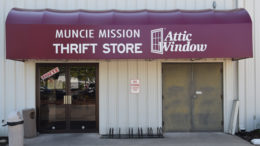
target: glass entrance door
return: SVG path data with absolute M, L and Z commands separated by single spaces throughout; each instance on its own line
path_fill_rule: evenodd
M 97 64 L 38 64 L 37 71 L 38 96 L 37 101 L 38 123 L 38 130 L 41 132 L 96 132 L 98 128 L 97 104 L 98 100 L 97 99 Z
M 39 105 L 39 117 L 38 115 L 39 123 L 38 121 L 40 130 L 41 129 L 48 130 L 65 130 L 66 128 L 66 121 L 67 117 L 66 112 L 66 107 L 65 95 L 67 94 L 66 75 L 66 70 L 65 66 L 60 65 L 56 66 L 52 66 L 51 65 L 47 66 L 41 66 L 38 70 L 40 75 L 38 79 L 40 80 L 40 92 L 39 96 L 40 100 Z
M 95 66 L 83 65 L 72 65 L 74 66 L 70 66 L 69 70 L 70 82 L 70 90 L 69 92 L 71 97 L 70 112 L 70 128 L 74 130 L 89 131 L 93 131 L 95 130 L 97 125 L 96 124 L 96 68 Z

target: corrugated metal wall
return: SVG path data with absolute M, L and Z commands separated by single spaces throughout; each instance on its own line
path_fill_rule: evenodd
M 224 131 L 227 132 L 232 106 L 232 102 L 237 96 L 237 63 L 231 60 L 213 59 L 206 59 L 195 61 L 191 61 L 187 59 L 180 59 L 176 60 L 168 59 L 166 60 L 123 60 L 119 61 L 115 60 L 105 61 L 100 61 L 99 71 L 100 83 L 100 96 L 99 94 L 100 102 L 99 108 L 100 126 L 100 134 L 107 134 L 110 128 L 121 128 L 121 133 L 127 133 L 128 128 L 132 126 L 136 132 L 138 127 L 152 127 L 154 128 L 162 126 L 162 78 L 161 67 L 162 63 L 177 62 L 187 62 L 185 63 L 193 62 L 223 62 L 223 66 L 224 70 L 223 75 L 223 87 L 224 103 L 223 107 L 224 115 Z M 140 79 L 141 91 L 139 95 L 131 94 L 129 86 L 131 79 Z
M 113 61 L 100 61 L 100 100 L 100 121 L 100 133 L 105 133 L 108 127 L 113 126 L 131 127 L 142 126 L 142 124 L 147 124 L 153 126 L 161 125 L 161 89 L 160 82 L 161 78 L 160 61 L 148 61 L 127 60 L 119 62 Z M 175 9 L 207 9 L 212 8 L 212 3 L 214 0 L 0 0 L 0 86 L 0 120 L 6 119 L 8 113 L 15 109 L 21 109 L 27 107 L 35 107 L 35 62 L 17 62 L 9 60 L 5 60 L 5 20 L 7 15 L 11 8 L 15 7 L 35 9 L 49 8 L 56 9 L 76 9 L 99 10 L 116 9 L 125 10 L 148 9 L 162 10 Z M 228 61 L 224 65 L 231 69 L 226 71 L 226 75 L 224 91 L 227 100 L 224 104 L 224 109 L 229 109 L 236 91 L 236 69 L 236 63 Z M 146 80 L 141 80 L 141 91 L 146 91 L 138 95 L 132 95 L 124 96 L 128 89 L 129 79 L 134 78 L 141 78 Z M 217 9 L 231 9 L 236 7 L 236 0 L 216 0 Z M 7 129 L 0 126 L 0 135 L 7 135 Z M 227 110 L 224 118 L 227 123 L 230 110 Z M 248 106 L 250 114 L 253 107 Z M 254 78 L 255 76 L 247 75 L 250 77 Z M 251 62 L 249 60 L 247 64 Z
M 248 131 L 258 128 L 259 130 L 260 126 L 260 71 L 260 17 L 260 1 L 258 0 L 238 0 L 238 7 L 242 8 L 246 8 L 248 12 L 249 12 L 253 23 L 253 31 L 254 43 L 253 41 L 254 49 L 254 58 L 239 61 L 239 98 L 241 102 L 240 104 L 239 119 L 239 128 L 244 129 Z
M 100 62 L 100 102 L 99 108 L 100 112 L 100 134 L 107 134 L 110 127 L 117 129 L 121 127 L 122 133 L 128 133 L 128 128 L 133 126 L 135 132 L 137 127 L 151 127 L 155 128 L 162 125 L 161 104 L 162 106 L 161 79 L 161 65 L 159 61 L 130 60 L 118 61 L 112 60 L 114 61 L 104 61 Z M 140 81 L 141 89 L 139 94 L 131 94 L 129 85 L 131 79 L 139 79 Z

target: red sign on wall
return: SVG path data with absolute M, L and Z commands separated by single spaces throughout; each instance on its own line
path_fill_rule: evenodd
M 136 79 L 132 80 L 131 79 L 130 85 L 130 89 L 131 93 L 137 94 L 140 93 L 140 80 Z

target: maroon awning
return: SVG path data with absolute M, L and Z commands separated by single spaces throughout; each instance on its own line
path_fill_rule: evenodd
M 176 58 L 231 58 L 236 59 L 253 57 L 252 44 L 252 26 L 250 17 L 246 10 L 240 9 L 225 11 L 206 10 L 200 11 L 185 11 L 181 10 L 167 11 L 150 11 L 146 10 L 138 11 L 85 11 L 81 10 L 75 11 L 37 10 L 32 10 L 12 9 L 9 13 L 6 22 L 6 58 L 16 60 L 39 59 L 153 59 Z

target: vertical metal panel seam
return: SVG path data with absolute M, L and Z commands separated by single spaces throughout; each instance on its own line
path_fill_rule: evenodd
M 29 106 L 27 104 L 27 99 L 28 101 L 27 96 L 27 88 L 26 83 L 28 82 L 27 79 L 27 64 L 25 61 L 24 70 L 24 81 L 25 79 L 24 83 L 25 93 L 24 91 L 25 97 L 25 107 Z
M 128 104 L 126 104 L 127 106 L 126 110 L 127 109 L 126 113 L 128 114 L 127 117 L 127 124 L 129 128 L 129 122 L 130 124 L 129 119 L 129 115 L 130 117 L 129 110 L 130 112 L 129 107 L 129 82 L 128 84 L 129 80 L 128 82 L 129 78 L 129 60 L 127 60 L 127 69 L 126 67 L 127 71 L 127 98 Z
M 105 3 L 103 8 L 102 6 L 102 8 L 98 6 L 98 2 L 96 0 L 96 4 L 98 9 L 107 10 L 108 9 L 107 4 L 108 6 L 107 1 L 108 0 L 104 0 L 104 4 Z
M 253 40 L 254 44 L 253 45 L 254 51 L 253 51 L 255 55 L 254 56 L 254 105 L 255 103 L 254 108 L 254 117 L 255 115 L 254 120 L 254 128 L 256 128 L 256 112 L 257 114 L 256 107 L 257 107 L 256 100 L 256 93 L 257 95 L 256 90 L 256 61 L 257 55 L 255 54 L 256 52 L 256 38 L 255 40 L 256 36 L 255 32 L 256 28 L 255 25 L 256 21 L 255 18 L 256 20 L 255 7 L 255 0 L 253 0 L 253 12 L 254 18 L 253 16 L 254 21 L 253 30 Z
M 32 7 L 37 8 L 37 1 L 35 1 L 33 2 L 34 6 Z
M 116 126 L 120 128 L 119 125 L 119 80 L 118 76 L 119 72 L 119 61 L 116 61 L 116 69 L 117 67 L 116 75 L 117 79 L 116 90 L 116 103 L 117 101 L 116 108 Z
M 105 8 L 104 9 L 108 10 L 108 0 L 106 0 L 105 3 Z
M 158 5 L 158 1 L 156 0 L 155 1 L 155 9 L 158 9 L 156 10 L 161 9 L 159 3 Z M 160 2 L 164 1 L 165 0 L 161 0 Z
M 54 0 L 54 7 L 57 7 L 58 3 L 58 1 L 56 0 Z
M 147 127 L 151 126 L 149 125 L 150 123 L 149 106 L 150 105 L 149 102 L 150 98 L 149 97 L 150 88 L 149 87 L 149 61 L 150 60 L 146 61 L 146 71 L 147 69 L 146 74 L 147 80 L 146 78 L 147 83 L 147 87 L 146 98 L 146 123 Z
M 164 6 L 163 9 L 166 10 L 167 10 L 167 0 L 165 0 Z
M 6 60 L 6 36 L 5 38 L 6 30 L 4 26 L 4 33 L 3 40 L 4 38 L 3 51 L 4 49 L 3 53 L 4 53 L 3 59 Z M 6 11 L 7 2 L 4 0 L 4 5 L 3 3 L 4 6 L 2 12 L 3 10 L 4 16 L 3 14 L 4 21 L 5 21 L 7 17 L 6 13 L 7 9 Z M 4 25 L 5 27 L 5 22 Z M 10 2 L 9 0 L 8 2 Z
M 65 0 L 64 4 L 63 5 L 64 7 L 62 8 L 67 10 L 68 8 L 68 4 L 69 0 Z
M 137 0 L 135 0 L 135 7 L 137 10 L 138 7 Z
M 176 10 L 177 6 L 177 0 L 175 0 L 174 3 L 174 7 Z
M 16 73 L 17 75 L 16 69 L 17 65 L 17 61 L 14 61 L 14 67 L 13 65 L 14 69 L 14 85 L 15 83 L 14 87 L 13 91 L 14 89 L 14 103 L 15 101 L 14 106 L 15 104 L 15 109 L 17 109 L 17 100 L 16 102 L 17 98 L 17 82 Z
M 248 124 L 247 118 L 248 120 L 247 116 L 248 118 L 247 109 L 247 100 L 248 100 L 246 95 L 247 93 L 247 87 L 246 89 L 247 81 L 247 73 L 246 69 L 247 65 L 245 64 L 249 64 L 246 62 L 248 62 L 247 58 L 244 62 L 243 66 L 244 65 L 245 72 L 244 70 L 244 82 L 245 80 L 244 85 L 245 83 L 244 88 L 244 99 L 245 97 L 244 101 L 244 105 L 245 109 L 244 107 L 245 116 L 244 121 L 245 121 L 245 125 L 246 131 L 248 129 L 248 125 L 247 122 Z M 247 5 L 245 2 L 245 0 L 241 0 L 243 1 L 244 8 L 246 9 L 246 5 Z
M 255 40 L 254 42 L 255 35 L 255 31 L 254 33 L 255 27 L 255 16 L 254 11 L 255 13 L 254 8 L 254 1 L 251 1 L 249 5 L 249 13 L 253 15 L 252 18 L 253 16 L 252 28 L 253 26 L 253 55 L 255 52 Z M 254 77 L 255 72 L 254 63 L 255 65 L 255 60 L 256 59 L 252 58 L 248 60 L 250 62 L 246 65 L 251 68 L 251 71 L 253 71 L 253 75 Z M 256 122 L 254 118 L 254 117 L 249 117 L 249 120 L 251 124 L 250 129 L 247 130 L 252 130 L 252 127 L 255 127 L 255 122 Z M 252 95 L 253 97 L 250 96 L 250 100 L 253 100 L 251 101 L 255 102 L 255 89 L 253 86 L 253 95 Z M 252 111 L 248 111 L 250 110 L 249 109 L 251 110 L 250 108 L 248 109 L 247 108 L 248 112 L 252 112 L 253 114 L 253 116 L 255 116 L 255 107 L 250 107 L 252 108 Z M 255 81 L 253 77 L 253 80 L 254 81 L 251 81 L 254 85 Z M 251 76 L 248 76 L 249 79 L 251 79 Z M 250 118 L 251 120 L 251 118 L 254 120 L 251 122 Z M 246 87 L 250 89 L 250 87 L 248 86 Z M 251 72 L 247 73 L 250 75 Z M 252 63 L 253 63 L 253 65 L 249 64 Z M 252 56 L 255 57 L 255 55 Z M 251 99 L 252 97 L 254 99 Z M 252 124 L 254 125 L 251 125 Z
M 107 103 L 106 108 L 107 106 L 106 115 L 107 119 L 106 122 L 107 120 L 106 127 L 107 130 L 105 131 L 107 131 L 110 125 L 109 112 L 110 111 L 109 108 L 109 97 L 110 99 L 109 94 L 109 64 L 110 62 L 105 63 L 107 64 L 106 68 L 107 66 L 107 80 L 106 78 L 107 82 L 106 90 L 107 94 L 106 92 L 107 98 L 106 96 L 107 100 Z
M 4 53 L 0 56 L 1 57 L 1 61 L 0 59 L 2 66 L 3 64 L 2 69 L 4 70 L 1 70 L 3 76 L 2 77 L 3 81 L 0 84 L 4 85 L 3 86 L 2 91 L 3 91 L 1 95 L 3 96 L 1 97 L 0 98 L 2 102 L 1 105 L 2 106 L 0 110 L 4 109 L 3 110 L 2 112 L 1 110 L 2 115 L 2 119 L 1 120 L 7 119 L 6 118 L 6 114 L 5 116 L 6 111 L 5 96 L 5 54 L 4 56 L 5 52 L 5 48 L 4 44 L 1 44 L 0 48 L 4 50 L 1 50 L 0 53 Z M 5 22 L 4 24 L 5 19 L 4 10 L 5 1 L 3 1 L 1 8 L 2 8 L 1 11 L 1 17 L 2 15 L 1 21 L 3 22 L 3 26 L 0 27 L 4 27 L 0 29 L 5 30 L 5 24 L 4 26 Z M 1 132 L 0 134 L 5 134 L 5 129 L 7 128 L 1 127 L 0 129 L 3 129 L 3 133 Z M 3 38 L 5 37 L 4 33 L 3 36 L 2 34 Z M 4 30 L 3 33 L 5 32 Z M 3 58 L 2 56 L 3 54 Z
M 232 62 L 234 61 L 230 62 L 232 63 L 232 74 L 233 78 L 232 79 L 233 93 L 234 97 L 233 95 L 233 100 L 234 100 L 238 99 L 237 94 L 238 96 L 237 92 L 237 88 L 238 90 L 237 85 L 237 67 L 236 69 L 237 65 L 237 61 Z
M 258 67 L 257 69 L 257 66 L 259 66 L 259 60 L 260 62 L 259 57 L 260 53 L 259 50 L 260 48 L 259 41 L 256 41 L 257 40 L 259 39 L 260 33 L 259 29 L 257 26 L 255 30 L 256 34 L 255 38 L 256 43 L 255 47 L 256 49 L 256 53 L 255 53 L 257 57 L 255 63 L 256 61 L 256 71 L 255 73 L 257 78 L 256 79 L 256 87 L 255 85 L 256 91 L 256 97 L 255 95 L 256 100 L 255 105 L 256 103 L 256 121 L 259 123 L 256 123 L 256 129 L 259 128 L 260 128 L 260 117 L 259 106 L 257 106 L 257 102 L 259 105 L 260 101 L 258 97 L 260 92 L 256 89 L 258 89 L 260 84 L 259 83 L 260 80 L 259 76 L 256 75 L 259 74 L 260 68 Z M 259 11 L 256 7 L 256 6 L 260 4 L 259 1 L 255 1 L 254 7 L 255 6 L 255 12 L 256 10 L 255 15 L 256 13 L 255 18 L 256 18 L 255 25 L 256 26 L 260 24 L 259 22 L 260 18 L 259 16 L 260 16 L 258 11 Z
M 237 91 L 236 89 L 237 94 L 236 92 L 237 96 L 236 99 L 239 100 L 240 106 L 239 105 L 239 110 L 241 110 L 241 103 L 242 103 L 240 99 L 239 88 L 240 90 L 239 85 L 239 81 L 240 83 L 239 78 L 239 61 L 237 61 L 236 66 L 236 71 L 237 75 L 236 79 L 237 83 L 236 81 L 236 87 Z M 234 0 L 233 2 L 233 6 L 234 8 L 238 8 L 238 1 L 240 0 Z M 238 112 L 238 121 L 237 125 L 239 126 L 237 126 L 240 131 L 241 126 L 240 128 L 240 120 L 239 115 L 240 115 Z
M 245 75 L 244 77 L 245 71 L 244 67 L 245 61 L 243 60 L 242 62 L 240 59 L 238 66 L 238 93 L 239 93 L 238 96 L 240 101 L 239 114 L 240 114 L 239 119 L 240 117 L 239 123 L 240 127 L 238 128 L 243 129 L 245 129 L 246 128 L 245 123 L 245 95 L 244 97 L 245 93 L 244 89 L 245 83 L 244 85 L 245 79 Z
M 138 63 L 136 65 L 137 69 L 137 73 L 136 71 L 137 76 L 137 80 L 138 78 L 140 85 L 139 83 L 140 87 L 139 86 L 140 90 L 139 94 L 136 95 L 137 111 L 138 115 L 137 116 L 137 127 L 140 127 L 140 120 L 141 122 L 140 118 L 140 114 L 142 114 L 140 111 L 140 107 L 139 109 L 140 105 L 140 100 L 141 98 L 140 93 L 142 92 L 141 87 L 142 84 L 140 83 L 142 83 L 141 80 L 140 76 L 139 75 L 139 71 L 140 73 L 139 67 L 141 60 L 138 59 L 136 62 Z M 136 5 L 135 8 L 137 8 Z
M 115 6 L 117 9 L 118 5 L 117 0 L 115 0 Z M 115 7 L 111 8 L 114 9 L 114 8 Z
M 3 65 L 3 77 L 4 75 L 3 82 L 3 87 L 4 85 L 3 93 L 4 91 L 3 95 L 4 95 L 3 99 L 4 105 L 3 103 L 4 109 L 4 116 L 3 117 L 6 121 L 7 117 L 6 111 L 7 113 L 6 108 L 7 107 L 6 104 L 7 106 L 6 101 L 6 76 L 5 78 L 6 74 L 6 61 L 4 58 L 3 62 L 4 60 Z M 5 126 L 4 130 L 5 132 L 3 133 L 7 133 L 7 129 Z
M 239 100 L 240 100 L 239 95 L 239 61 L 237 61 L 236 66 L 236 73 L 237 75 L 235 81 L 236 79 L 236 86 L 235 84 L 236 88 L 236 95 L 237 95 L 236 99 Z M 240 103 L 241 105 L 241 100 Z M 238 121 L 239 121 L 239 120 L 238 119 Z M 239 125 L 239 122 L 238 123 Z
M 34 90 L 34 107 L 35 109 L 37 105 L 36 100 L 36 93 L 37 95 L 36 90 L 36 85 L 35 87 L 36 79 L 36 64 L 37 63 L 33 62 L 33 68 L 34 72 L 33 75 L 34 83 L 33 81 L 34 88 L 33 92 Z
M 1 11 L 0 16 L 1 20 L 0 18 L 1 24 L 0 28 L 1 26 L 0 30 L 4 31 L 3 32 L 3 33 L 1 33 L 0 37 L 4 38 L 5 37 L 4 32 L 5 28 L 5 22 L 4 24 L 5 18 L 4 20 L 5 16 L 4 18 L 3 6 L 0 5 Z M 5 59 L 4 56 L 4 50 L 5 52 L 4 44 L 2 44 L 1 40 L 0 43 L 1 41 L 0 50 L 0 58 L 3 59 L 1 58 Z M 3 40 L 2 40 L 3 42 L 5 41 Z
M 222 82 L 224 82 L 223 86 L 225 86 L 223 88 L 224 92 L 223 90 L 224 94 L 223 92 L 224 96 L 223 111 L 225 111 L 226 111 L 227 107 L 226 109 L 227 103 L 227 97 L 228 99 L 227 93 L 227 89 L 226 89 L 228 84 L 227 83 L 227 68 L 226 70 L 227 66 L 227 61 L 224 61 L 224 65 L 223 63 L 224 67 L 223 74 L 224 81 Z M 224 116 L 223 114 L 224 120 L 224 125 L 225 123 L 224 127 L 224 131 L 225 131 L 227 123 L 228 117 L 227 119 L 227 114 L 228 113 L 224 112 Z
M 149 121 L 149 107 L 147 106 L 149 106 L 148 102 L 149 98 L 148 99 L 149 93 L 149 88 L 148 84 L 149 86 L 148 81 L 149 80 L 148 76 L 149 72 L 148 74 L 148 61 L 145 61 L 146 67 L 146 88 L 147 92 L 146 93 L 145 99 L 146 103 L 145 101 L 146 106 L 144 107 L 146 107 L 145 111 L 146 109 L 145 114 L 146 112 L 145 121 L 145 125 L 146 125 L 150 126 L 148 125 Z
M 138 111 L 140 110 L 139 106 L 140 102 L 139 103 L 140 96 L 139 98 L 140 93 L 136 95 L 137 111 L 136 109 L 137 115 L 137 122 L 136 120 L 137 124 L 137 127 L 139 127 L 140 123 L 140 117 L 139 119 L 140 115 L 138 114 L 142 113 Z M 140 83 L 139 82 L 139 86 L 141 83 L 140 79 L 141 80 L 140 78 L 139 80 L 139 70 L 138 65 L 140 61 L 138 60 L 136 60 L 136 76 Z M 140 88 L 142 87 L 138 87 Z
M 156 108 L 156 116 L 157 118 L 156 117 L 157 120 L 156 122 L 158 127 L 159 124 L 159 110 L 158 112 L 159 108 L 159 104 L 158 106 L 159 102 L 158 103 L 159 97 L 158 96 L 159 92 L 158 94 L 159 90 L 158 86 L 159 84 L 159 80 L 158 65 L 158 61 L 156 61 L 156 81 L 157 85 L 156 83 L 157 86 L 155 87 L 156 91 L 156 94 L 155 99 L 156 97 L 155 101 L 157 101 Z
M 145 1 L 145 7 L 144 5 L 145 9 L 149 8 L 146 6 L 148 6 L 147 4 L 147 0 L 143 0 Z
M 6 101 L 7 101 L 6 98 L 6 91 L 7 93 L 6 88 L 6 61 L 7 63 L 6 58 L 6 38 L 4 35 L 3 40 L 4 38 L 4 43 L 3 47 L 4 51 L 4 58 L 3 56 L 4 62 L 3 66 L 4 70 L 3 74 L 4 76 L 4 82 L 3 80 L 4 84 L 4 88 L 3 93 L 4 91 L 4 98 L 3 96 L 4 100 L 4 111 L 5 109 L 4 114 L 4 118 L 7 119 L 6 106 L 7 108 L 6 104 L 7 106 Z M 6 2 L 2 5 L 4 5 L 3 10 L 2 10 L 4 14 L 3 17 L 5 18 L 4 21 L 5 21 L 7 15 L 6 14 L 6 10 L 7 12 L 6 8 L 8 4 L 7 3 L 11 1 L 3 1 Z M 4 128 L 4 130 L 5 132 L 3 133 L 7 133 L 7 128 Z M 4 34 L 6 34 L 6 29 L 4 29 Z M 4 24 L 5 26 L 5 23 Z
M 124 3 L 124 5 L 127 7 L 124 7 L 128 10 L 132 8 L 130 7 L 129 9 L 128 5 L 129 6 L 128 0 L 125 0 Z M 130 0 L 133 2 L 135 0 Z
M 163 110 L 162 101 L 163 103 L 162 98 L 162 88 L 163 90 L 162 85 L 162 63 L 163 62 L 159 61 L 159 66 L 160 64 L 159 70 L 159 74 L 160 74 L 159 78 L 160 84 L 159 86 L 160 90 L 159 96 L 160 102 L 160 110 L 159 108 L 160 112 L 160 125 L 162 128 L 162 122 L 163 116 L 162 118 L 163 113 L 162 112 Z
M 78 0 L 76 0 L 75 3 L 75 8 L 79 9 L 78 4 L 79 6 Z
M 226 113 L 226 121 L 224 126 L 226 126 L 226 131 L 228 128 L 228 124 L 230 121 L 231 110 L 227 110 L 230 109 L 229 106 L 229 105 L 233 105 L 231 104 L 233 103 L 228 101 L 233 101 L 234 97 L 232 96 L 234 96 L 233 91 L 231 91 L 233 84 L 232 84 L 233 82 L 228 79 L 232 79 L 233 76 L 232 71 L 233 73 L 233 68 L 231 68 L 232 66 L 232 61 L 225 60 L 226 64 L 225 70 L 226 74 L 225 80 L 226 78 L 226 87 L 225 87 L 227 98 L 226 96 L 225 110 L 223 111 L 229 111 L 224 113 Z M 225 131 L 225 128 L 224 129 Z
M 247 104 L 249 99 L 248 98 L 246 95 L 247 95 L 248 91 L 247 90 L 248 80 L 247 73 L 248 75 L 247 68 L 247 67 L 249 63 L 248 64 L 249 60 L 247 58 L 245 61 L 245 119 L 246 123 L 245 121 L 246 126 L 246 130 L 248 130 L 250 128 L 248 124 L 249 123 L 248 118 L 248 112 L 246 111 L 250 110 L 246 108 L 248 108 Z M 244 3 L 244 7 L 248 10 L 247 5 L 247 3 Z
M 160 115 L 160 110 L 161 112 L 160 106 L 161 108 L 160 103 L 161 103 L 160 100 L 161 96 L 160 95 L 160 87 L 161 89 L 160 78 L 161 78 L 160 75 L 160 69 L 161 71 L 160 66 L 160 62 L 161 61 L 157 60 L 157 108 L 158 106 L 157 111 L 158 112 L 157 119 L 158 117 L 157 125 L 159 128 L 160 124 L 160 118 L 161 120 Z
M 139 94 L 136 94 L 135 97 L 136 103 L 137 107 L 136 105 L 137 108 L 136 113 L 136 117 L 137 127 L 139 127 L 139 120 L 140 122 L 139 115 L 139 98 L 140 100 Z M 139 67 L 138 69 L 139 60 L 134 61 L 136 62 L 136 77 L 139 81 L 140 83 L 139 74 Z
M 248 124 L 247 117 L 248 117 L 247 110 L 247 100 L 248 100 L 246 95 L 247 93 L 247 87 L 246 89 L 247 81 L 247 71 L 245 71 L 244 74 L 245 83 L 244 90 L 245 104 L 245 109 L 244 107 L 245 113 L 245 126 L 247 130 L 248 128 L 247 122 Z M 244 67 L 245 70 L 247 66 L 246 63 L 247 65 L 247 60 L 245 60 Z
M 94 4 L 95 4 L 94 8 L 95 6 L 95 9 L 99 9 L 98 4 L 98 2 L 96 0 Z M 104 9 L 103 7 L 102 9 Z
M 168 10 L 170 8 L 167 7 L 168 5 L 168 0 L 165 0 L 164 7 L 163 5 L 163 10 Z M 172 4 L 168 6 L 171 6 L 172 9 L 174 7 L 174 5 L 172 5 L 174 2 L 174 1 L 171 3 Z
M 44 3 L 44 7 L 47 8 L 48 7 L 47 2 L 47 0 L 45 0 Z
M 244 100 L 244 110 L 243 108 L 244 112 L 244 125 L 246 130 L 247 128 L 247 115 L 246 111 L 247 113 L 246 107 L 247 109 L 247 102 L 246 91 L 247 93 L 246 88 L 246 84 L 247 80 L 246 75 L 246 62 L 248 61 L 244 60 L 243 63 L 244 72 L 243 70 L 244 73 L 243 75 L 245 76 L 243 78 L 244 82 L 243 88 L 244 94 L 243 92 L 244 96 L 243 94 Z

